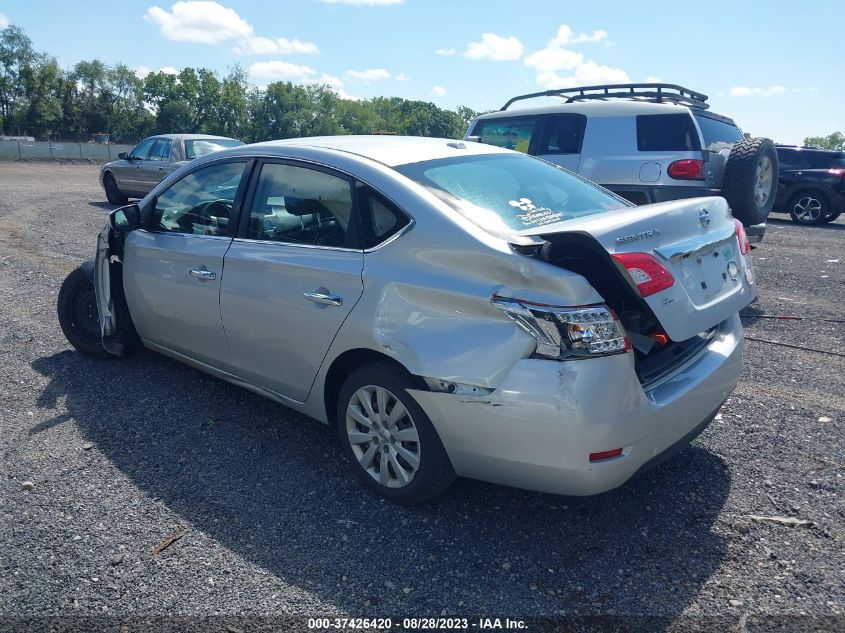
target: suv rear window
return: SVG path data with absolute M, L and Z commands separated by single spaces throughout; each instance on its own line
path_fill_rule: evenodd
M 743 132 L 733 123 L 702 114 L 695 115 L 702 133 L 705 148 L 710 149 L 719 149 L 712 146 L 720 144 L 732 144 L 743 140 Z
M 473 134 L 479 137 L 482 143 L 527 153 L 536 121 L 536 117 L 522 117 L 511 119 L 495 119 L 479 121 L 474 130 Z
M 636 117 L 637 135 L 637 145 L 639 151 L 693 151 L 701 149 L 697 131 L 690 115 L 686 114 L 660 114 L 658 115 L 640 115 Z

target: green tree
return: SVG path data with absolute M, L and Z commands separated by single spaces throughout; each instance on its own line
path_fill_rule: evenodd
M 0 31 L 0 126 L 9 131 L 17 131 L 14 127 L 15 123 L 21 123 L 14 120 L 15 109 L 20 106 L 24 95 L 24 76 L 29 68 L 33 65 L 36 56 L 31 41 L 20 28 L 11 25 Z
M 808 137 L 804 139 L 804 145 L 818 147 L 823 149 L 838 150 L 845 150 L 845 135 L 841 132 L 836 131 L 824 137 Z

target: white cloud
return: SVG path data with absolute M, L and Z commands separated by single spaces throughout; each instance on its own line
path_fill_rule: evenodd
M 431 94 L 436 97 L 442 97 L 446 95 L 448 91 L 443 87 L 438 85 L 434 85 L 431 90 Z
M 546 72 L 560 70 L 570 70 L 583 63 L 584 58 L 582 54 L 554 46 L 551 46 L 527 56 L 524 60 L 524 64 L 540 72 Z
M 149 7 L 143 18 L 158 27 L 162 36 L 169 40 L 213 44 L 236 38 L 249 38 L 253 33 L 252 27 L 233 10 L 223 6 L 216 2 L 205 0 L 191 0 L 174 3 L 170 13 L 158 6 Z
M 629 83 L 630 79 L 626 72 L 621 69 L 597 64 L 592 61 L 587 61 L 578 66 L 571 75 L 562 76 L 553 71 L 541 72 L 537 78 L 538 84 L 547 89 L 568 88 L 578 86 L 600 84 Z
M 405 0 L 317 0 L 327 4 L 343 4 L 355 6 L 386 6 L 390 5 L 403 4 Z
M 556 35 L 549 43 L 550 46 L 565 46 L 569 44 L 590 43 L 594 43 L 603 41 L 607 41 L 608 33 L 604 30 L 596 30 L 591 34 L 583 34 L 575 35 L 570 26 L 564 24 L 560 26 Z
M 394 79 L 398 81 L 410 81 L 411 77 L 404 73 L 400 73 L 395 76 Z
M 175 68 L 171 66 L 166 66 L 161 68 L 158 72 L 159 72 L 172 75 L 178 75 L 179 71 Z
M 523 50 L 523 45 L 516 37 L 512 36 L 505 37 L 492 33 L 484 33 L 480 42 L 471 42 L 464 54 L 467 57 L 473 59 L 487 59 L 500 61 L 507 60 L 515 60 L 521 57 Z
M 256 62 L 249 67 L 249 71 L 250 76 L 267 78 L 272 80 L 293 79 L 302 79 L 309 78 L 316 73 L 313 69 L 307 66 L 290 63 L 279 60 L 272 61 Z
M 319 53 L 318 47 L 313 42 L 304 42 L 296 38 L 290 39 L 283 37 L 273 39 L 259 36 L 253 36 L 240 41 L 241 42 L 232 50 L 238 54 L 265 55 L 279 54 L 282 55 L 287 55 L 296 53 L 301 54 L 315 54 Z
M 323 85 L 328 85 L 341 99 L 355 100 L 359 100 L 361 99 L 346 92 L 343 86 L 343 82 L 339 77 L 323 73 L 320 77 L 314 80 L 308 80 L 308 83 Z
M 452 48 L 444 49 L 446 48 L 440 48 L 435 51 L 436 55 L 443 56 L 452 56 L 457 53 L 456 49 Z
M 662 79 L 660 77 L 650 76 L 645 79 L 645 83 L 662 83 Z
M 142 65 L 137 67 L 134 71 L 135 75 L 140 79 L 144 79 L 153 72 L 161 72 L 166 74 L 177 75 L 179 74 L 179 71 L 175 68 L 171 66 L 166 66 L 161 68 L 157 71 L 153 71 L 151 68 Z
M 734 97 L 744 97 L 751 96 L 768 97 L 785 93 L 787 90 L 783 85 L 772 85 L 764 88 L 742 86 L 730 87 L 729 96 Z
M 366 82 L 378 80 L 389 79 L 391 76 L 389 72 L 382 68 L 375 68 L 377 69 L 355 70 L 347 70 L 346 75 L 352 79 Z
M 0 29 L 4 29 L 10 25 L 10 21 L 8 17 L 4 14 L 0 13 Z
M 318 48 L 313 42 L 303 42 L 296 38 L 290 39 L 284 37 L 272 38 L 256 35 L 253 27 L 234 10 L 211 0 L 186 0 L 175 3 L 171 8 L 170 12 L 158 6 L 150 7 L 144 15 L 145 20 L 158 27 L 161 35 L 168 40 L 209 44 L 217 44 L 229 41 L 237 42 L 233 51 L 238 54 L 268 55 L 279 54 L 283 55 L 295 53 L 306 54 L 320 53 Z

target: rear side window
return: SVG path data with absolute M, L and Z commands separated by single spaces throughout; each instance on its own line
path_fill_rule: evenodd
M 552 116 L 546 119 L 544 129 L 535 153 L 539 155 L 560 154 L 580 154 L 587 119 L 582 115 L 572 114 L 570 115 L 560 115 Z
M 525 153 L 528 152 L 533 132 L 537 121 L 535 117 L 521 117 L 514 119 L 493 119 L 479 122 L 474 131 L 474 135 L 479 136 L 481 143 L 488 144 Z
M 385 197 L 367 185 L 361 183 L 357 184 L 357 196 L 360 212 L 363 244 L 365 249 L 372 248 L 387 240 L 408 225 L 410 220 L 407 216 Z
M 842 168 L 845 164 L 845 160 L 842 155 L 839 155 L 835 153 L 819 152 L 807 152 L 806 157 L 810 168 L 815 169 L 819 169 Z
M 808 168 L 808 164 L 804 152 L 799 150 L 787 149 L 778 149 L 777 151 L 779 163 L 779 168 L 787 170 L 792 170 Z
M 638 151 L 695 151 L 701 149 L 697 131 L 690 114 L 661 114 L 659 115 L 640 115 L 636 117 L 637 135 Z
M 331 247 L 341 247 L 345 245 L 347 230 L 352 214 L 353 205 L 350 182 L 344 179 L 318 170 L 284 164 L 268 163 L 262 166 L 249 216 L 248 237 L 252 239 Z
M 742 132 L 736 125 L 724 120 L 716 119 L 706 115 L 700 114 L 695 114 L 704 140 L 704 145 L 706 149 L 718 150 L 720 144 L 732 144 L 740 141 L 744 138 Z

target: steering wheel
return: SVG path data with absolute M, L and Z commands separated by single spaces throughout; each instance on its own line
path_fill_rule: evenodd
M 201 208 L 199 214 L 200 225 L 209 227 L 216 231 L 219 227 L 218 218 L 229 218 L 232 207 L 232 203 L 224 198 L 207 202 Z

